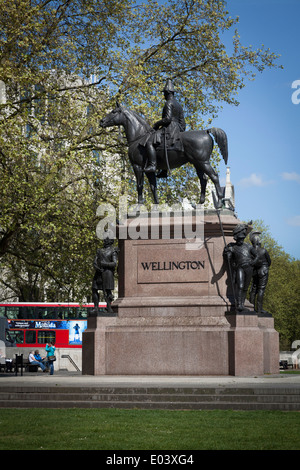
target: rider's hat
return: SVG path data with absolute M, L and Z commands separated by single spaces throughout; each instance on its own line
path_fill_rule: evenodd
M 165 86 L 163 90 L 165 92 L 173 92 L 173 94 L 175 90 L 174 89 L 173 83 L 172 83 L 171 79 L 167 79 Z

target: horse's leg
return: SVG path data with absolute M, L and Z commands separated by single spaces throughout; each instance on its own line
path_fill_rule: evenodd
M 199 178 L 201 187 L 200 202 L 200 204 L 203 204 L 205 202 L 206 190 L 207 183 L 207 179 L 204 173 L 200 168 L 196 168 L 197 174 Z
M 154 204 L 159 204 L 157 193 L 156 174 L 152 172 L 153 173 L 146 173 L 150 186 L 154 201 Z
M 224 197 L 223 192 L 220 185 L 219 178 L 218 174 L 217 173 L 211 165 L 207 162 L 203 162 L 201 166 L 202 166 L 202 169 L 207 176 L 211 179 L 215 186 L 216 191 L 218 200 L 219 200 L 219 205 L 221 205 L 221 201 Z
M 144 203 L 143 194 L 144 177 L 144 173 L 142 167 L 138 165 L 134 164 L 136 165 L 133 165 L 133 169 L 136 177 L 137 190 L 138 196 L 138 204 L 141 205 Z

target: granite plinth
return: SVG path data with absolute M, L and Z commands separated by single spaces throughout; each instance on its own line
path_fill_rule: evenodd
M 119 238 L 119 297 L 112 305 L 116 317 L 94 317 L 88 319 L 88 328 L 83 334 L 83 374 L 100 375 L 235 375 L 244 376 L 277 373 L 279 369 L 279 352 L 278 333 L 274 330 L 273 317 L 260 318 L 246 302 L 247 311 L 236 314 L 232 289 L 223 257 L 224 242 L 217 215 L 205 215 L 203 222 L 203 239 L 192 240 L 185 237 L 182 218 L 168 217 L 168 238 L 162 235 L 166 233 L 165 217 L 157 218 L 156 239 L 149 238 L 154 228 L 149 226 L 149 219 L 139 219 L 140 232 L 144 234 L 144 239 Z M 232 231 L 239 221 L 231 214 L 221 216 L 226 243 L 232 242 Z M 126 224 L 137 223 L 135 219 L 129 219 Z M 181 238 L 173 237 L 181 232 Z

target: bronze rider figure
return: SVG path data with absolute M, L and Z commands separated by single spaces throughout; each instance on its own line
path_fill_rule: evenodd
M 146 148 L 148 160 L 148 166 L 143 170 L 147 173 L 155 172 L 157 164 L 156 157 L 156 147 L 161 144 L 164 137 L 164 132 L 167 132 L 165 142 L 170 146 L 180 139 L 179 133 L 185 131 L 186 125 L 182 106 L 180 104 L 174 97 L 174 87 L 172 81 L 168 79 L 164 88 L 163 91 L 166 102 L 162 112 L 162 118 L 154 124 L 153 128 L 155 132 L 147 136 L 142 143 Z M 167 176 L 166 172 L 162 171 L 157 177 L 163 177 Z

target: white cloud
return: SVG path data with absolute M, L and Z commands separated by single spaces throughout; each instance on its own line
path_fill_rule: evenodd
M 271 181 L 264 181 L 262 176 L 255 173 L 252 173 L 249 177 L 243 178 L 240 180 L 239 185 L 245 188 L 250 187 L 254 187 L 252 186 L 259 187 L 263 187 L 273 182 Z
M 287 224 L 291 226 L 300 226 L 300 215 L 297 215 L 292 217 L 288 219 L 287 220 Z
M 299 183 L 300 183 L 300 175 L 298 173 L 294 172 L 288 173 L 290 172 L 284 172 L 283 174 L 282 172 L 282 177 L 284 180 L 291 181 L 295 181 Z

